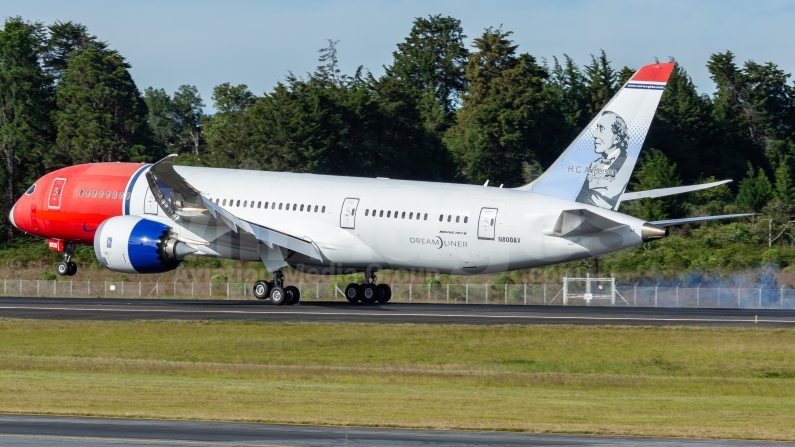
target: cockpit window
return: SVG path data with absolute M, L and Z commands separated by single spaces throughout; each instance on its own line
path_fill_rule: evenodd
M 26 195 L 30 195 L 34 193 L 36 185 L 37 184 L 32 184 L 25 193 Z

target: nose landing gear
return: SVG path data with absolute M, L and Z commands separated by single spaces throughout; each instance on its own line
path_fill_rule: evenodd
M 359 301 L 366 304 L 371 304 L 377 301 L 383 304 L 389 301 L 392 296 L 391 288 L 386 284 L 375 284 L 376 280 L 376 276 L 374 271 L 368 271 L 366 274 L 366 283 L 361 285 L 354 283 L 349 284 L 345 290 L 345 296 L 348 301 L 352 303 Z
M 57 265 L 57 273 L 62 276 L 71 276 L 75 275 L 77 271 L 77 264 L 71 261 L 72 256 L 77 245 L 73 243 L 66 243 L 64 246 L 64 261 L 59 262 Z
M 275 279 L 271 281 L 260 280 L 255 283 L 253 289 L 253 294 L 258 300 L 263 300 L 269 297 L 274 305 L 293 305 L 298 303 L 300 299 L 300 292 L 298 288 L 294 286 L 284 286 L 284 275 L 280 270 L 273 273 Z

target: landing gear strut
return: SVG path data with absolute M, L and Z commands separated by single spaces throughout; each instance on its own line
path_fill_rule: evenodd
M 366 283 L 361 285 L 353 283 L 349 284 L 345 290 L 345 295 L 347 300 L 352 303 L 359 301 L 366 304 L 371 304 L 377 301 L 382 304 L 388 302 L 391 298 L 392 294 L 391 289 L 387 284 L 380 284 L 376 285 L 376 272 L 371 270 L 366 272 L 365 279 Z
M 57 273 L 62 276 L 71 276 L 75 275 L 77 271 L 77 267 L 75 263 L 71 261 L 72 256 L 77 245 L 73 243 L 66 243 L 64 247 L 64 261 L 57 263 Z
M 274 281 L 266 281 L 262 280 L 258 281 L 254 284 L 253 291 L 254 296 L 258 299 L 263 300 L 269 297 L 274 305 L 293 305 L 298 303 L 300 299 L 300 292 L 298 288 L 294 286 L 284 286 L 284 274 L 280 271 L 273 272 Z

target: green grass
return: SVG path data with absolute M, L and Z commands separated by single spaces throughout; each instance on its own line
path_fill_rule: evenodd
M 795 334 L 794 330 L 545 326 L 470 326 L 184 322 L 89 322 L 0 320 L 0 412 L 8 412 L 382 426 L 510 430 L 524 431 L 795 440 Z

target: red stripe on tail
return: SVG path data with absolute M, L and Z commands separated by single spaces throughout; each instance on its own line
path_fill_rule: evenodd
M 642 67 L 631 79 L 631 81 L 648 82 L 667 82 L 668 79 L 675 65 L 674 61 L 668 63 L 652 64 Z

